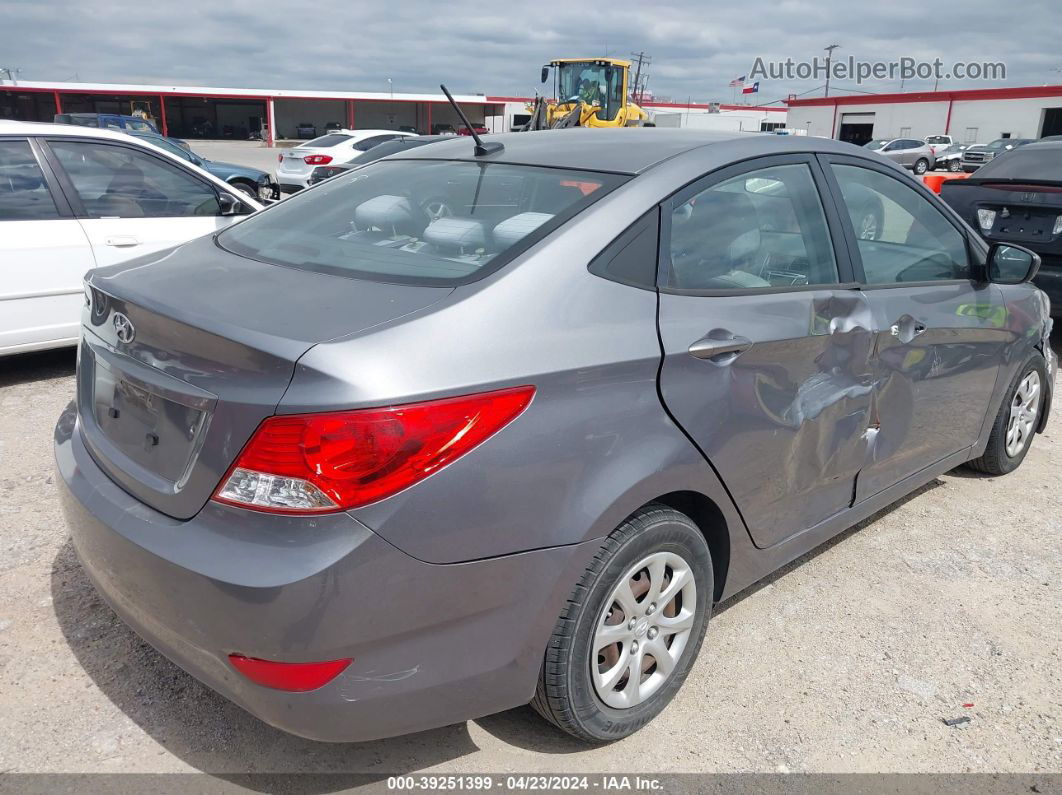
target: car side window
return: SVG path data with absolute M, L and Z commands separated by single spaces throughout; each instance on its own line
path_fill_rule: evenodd
M 0 221 L 54 219 L 59 217 L 56 205 L 50 193 L 43 173 L 27 141 L 9 140 L 0 142 Z
M 833 163 L 832 168 L 854 227 L 867 284 L 886 284 L 971 278 L 966 238 L 931 202 L 902 180 L 871 169 Z
M 820 197 L 807 163 L 774 166 L 747 172 L 716 184 L 672 210 L 671 221 L 669 286 L 676 289 L 749 289 L 838 283 L 838 270 Z
M 49 144 L 73 185 L 90 217 L 169 217 L 216 216 L 221 214 L 217 190 L 177 167 L 149 154 L 128 147 L 79 141 L 51 140 Z
M 391 139 L 389 136 L 380 135 L 364 139 L 354 144 L 354 148 L 360 151 L 367 151 L 377 145 Z

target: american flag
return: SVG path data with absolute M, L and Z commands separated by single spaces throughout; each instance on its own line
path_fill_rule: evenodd
M 743 87 L 744 83 L 746 79 L 746 76 L 742 76 L 730 81 L 729 86 L 732 87 Z

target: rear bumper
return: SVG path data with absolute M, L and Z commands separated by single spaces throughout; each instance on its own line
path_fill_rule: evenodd
M 594 542 L 512 555 L 473 563 L 433 565 L 408 557 L 345 513 L 315 518 L 269 516 L 211 504 L 192 520 L 178 521 L 154 511 L 119 488 L 98 468 L 82 443 L 72 407 L 61 418 L 54 437 L 62 507 L 81 563 L 100 594 L 134 631 L 199 680 L 273 726 L 314 740 L 361 741 L 418 731 L 482 716 L 524 704 L 532 697 L 549 634 L 577 575 L 597 547 Z M 234 670 L 226 657 L 233 652 L 266 659 L 301 662 L 353 657 L 354 662 L 331 683 L 308 693 L 288 693 L 255 685 Z

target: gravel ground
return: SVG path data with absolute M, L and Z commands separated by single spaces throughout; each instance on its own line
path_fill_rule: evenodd
M 138 640 L 95 595 L 72 552 L 56 501 L 50 438 L 54 421 L 72 396 L 74 357 L 70 350 L 0 360 L 0 772 L 203 771 L 221 775 L 248 772 L 596 772 L 803 771 L 826 772 L 1062 772 L 1062 558 L 1059 479 L 1062 451 L 1059 418 L 1036 442 L 1019 473 L 1003 478 L 983 478 L 962 470 L 948 474 L 722 606 L 709 627 L 705 649 L 681 694 L 658 720 L 631 738 L 600 748 L 583 747 L 549 728 L 527 708 L 421 734 L 360 745 L 323 745 L 275 731 L 208 690 Z M 973 721 L 951 729 L 941 720 L 961 716 Z

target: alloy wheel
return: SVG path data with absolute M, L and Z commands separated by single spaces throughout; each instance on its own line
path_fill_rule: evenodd
M 1039 373 L 1032 369 L 1021 381 L 1012 399 L 1005 441 L 1005 448 L 1007 455 L 1013 458 L 1020 454 L 1034 433 L 1039 409 L 1041 384 Z
M 680 555 L 669 552 L 656 552 L 642 559 L 627 570 L 612 591 L 598 620 L 590 654 L 590 665 L 595 691 L 604 704 L 616 709 L 628 709 L 646 701 L 669 679 L 688 643 L 696 616 L 696 582 L 690 566 Z

